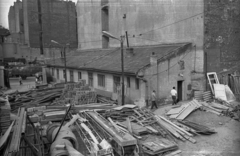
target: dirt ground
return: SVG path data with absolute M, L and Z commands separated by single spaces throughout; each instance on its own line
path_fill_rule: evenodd
M 194 139 L 198 142 L 194 144 L 192 143 L 187 141 L 187 142 L 178 141 L 179 148 L 182 152 L 181 155 L 184 156 L 240 156 L 240 122 L 237 121 L 225 116 L 219 116 L 210 112 L 206 112 L 198 110 L 196 110 L 196 111 L 190 114 L 186 119 L 187 120 L 202 124 L 214 129 L 217 133 L 216 134 L 208 135 L 204 136 L 204 135 L 195 136 Z M 154 113 L 160 115 L 164 115 L 167 111 L 171 109 L 172 105 L 165 105 L 167 106 L 163 106 L 158 109 L 154 111 Z

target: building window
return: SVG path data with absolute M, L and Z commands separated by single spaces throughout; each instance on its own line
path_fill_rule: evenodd
M 130 88 L 131 87 L 130 84 L 130 77 L 127 77 L 127 87 Z
M 93 87 L 93 73 L 89 72 L 88 73 L 88 80 L 89 84 L 88 82 L 89 86 L 91 86 Z
M 120 86 L 120 77 L 118 76 L 113 76 L 113 82 L 114 80 L 113 89 L 114 93 L 118 93 Z
M 81 72 L 78 72 L 78 80 L 82 79 L 82 75 Z
M 136 86 L 135 84 L 137 91 L 139 88 L 139 79 L 136 78 L 135 80 L 136 84 Z
M 59 69 L 57 69 L 57 79 L 59 79 Z
M 70 82 L 74 82 L 74 77 L 73 72 L 74 71 L 70 70 Z
M 99 74 L 98 75 L 98 86 L 105 87 L 105 75 Z

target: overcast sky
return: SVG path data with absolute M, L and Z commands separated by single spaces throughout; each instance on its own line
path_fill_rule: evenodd
M 3 27 L 8 28 L 8 13 L 10 6 L 14 4 L 15 1 L 18 1 L 16 0 L 0 0 L 0 25 L 5 26 Z M 77 2 L 77 0 L 71 0 L 69 1 Z

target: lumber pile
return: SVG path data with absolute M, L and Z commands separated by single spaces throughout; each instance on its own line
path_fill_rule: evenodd
M 25 133 L 26 121 L 26 116 L 25 107 L 24 109 L 23 107 L 18 109 L 18 113 L 17 117 L 18 116 L 17 120 L 16 120 L 13 128 L 13 132 L 12 136 L 10 140 L 10 144 L 8 146 L 6 151 L 4 152 L 11 154 L 15 154 L 19 152 L 20 148 L 21 138 L 21 134 L 24 133 Z
M 193 100 L 186 105 L 180 109 L 181 108 L 175 108 L 182 113 L 177 113 L 182 119 L 172 121 L 162 116 L 154 114 L 150 111 L 146 109 L 137 107 L 136 105 L 128 105 L 122 106 L 108 110 L 98 110 L 97 112 L 104 118 L 108 120 L 122 133 L 128 133 L 132 135 L 137 138 L 141 148 L 143 152 L 149 155 L 154 155 L 172 153 L 174 150 L 176 153 L 180 153 L 176 144 L 177 139 L 184 142 L 188 141 L 194 144 L 197 142 L 194 138 L 194 136 L 199 135 L 207 135 L 216 133 L 215 131 L 205 126 L 199 124 L 195 124 L 189 121 L 182 120 L 184 115 L 184 118 L 191 113 L 192 109 L 193 110 L 203 106 L 196 101 L 197 100 Z M 176 113 L 176 110 L 172 110 L 168 113 Z
M 164 138 L 154 137 L 148 137 L 147 139 L 141 142 L 142 147 L 145 152 L 146 153 L 150 155 L 157 155 L 162 154 L 169 151 L 173 151 L 178 149 L 178 146 L 174 143 L 171 141 Z
M 116 104 L 116 101 L 114 101 L 110 98 L 99 95 L 97 95 L 97 102 L 100 103 L 105 103 L 112 104 Z
M 178 139 L 183 140 L 181 141 L 185 141 L 187 140 L 193 143 L 196 143 L 196 140 L 191 137 L 195 136 L 191 133 L 178 126 L 169 120 L 161 116 L 157 115 L 155 115 L 155 117 L 160 125 L 163 125 L 167 130 L 168 131 L 175 137 Z
M 10 105 L 8 101 L 8 97 L 4 98 L 5 97 L 0 97 L 0 134 L 4 134 L 9 127 L 11 123 L 10 122 Z
M 211 102 L 213 100 L 213 96 L 211 92 L 212 91 L 195 91 L 194 94 L 194 99 L 198 100 L 196 101 L 200 101 Z
M 35 107 L 41 105 L 49 105 L 57 98 L 61 96 L 62 92 L 62 88 L 46 88 L 44 89 L 32 90 L 25 92 L 16 92 L 12 94 L 8 95 L 9 96 L 9 100 L 11 107 L 11 111 L 15 111 L 19 109 L 17 108 L 23 107 L 27 108 L 31 107 Z
M 225 105 L 221 103 L 217 103 L 217 101 L 209 103 L 203 102 L 200 103 L 204 106 L 201 108 L 207 112 L 210 112 L 218 115 L 222 115 L 230 117 L 238 121 L 240 120 L 240 105 L 233 106 L 231 105 L 232 106 Z
M 216 133 L 216 131 L 212 129 L 209 128 L 209 127 L 202 125 L 189 121 L 185 120 L 186 121 L 181 121 L 179 120 L 178 122 L 195 130 L 195 132 L 201 134 L 206 135 L 210 135 Z
M 185 119 L 188 115 L 194 111 L 202 106 L 198 101 L 194 99 L 194 100 L 191 101 L 185 104 L 181 105 L 181 106 L 176 108 L 172 108 L 168 113 L 167 111 L 167 116 L 168 114 L 170 118 L 173 118 L 181 120 Z
M 70 103 L 68 104 L 75 105 L 82 105 L 86 104 L 95 103 L 96 102 L 96 98 L 97 96 L 95 91 L 88 85 L 87 85 L 85 80 L 80 80 L 79 82 L 75 83 L 65 84 L 61 97 L 55 100 L 52 104 L 53 105 L 64 105 Z

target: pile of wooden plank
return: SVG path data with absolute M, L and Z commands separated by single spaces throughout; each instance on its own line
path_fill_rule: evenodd
M 52 105 L 63 105 L 67 104 L 76 105 L 82 105 L 92 103 L 96 103 L 96 98 L 97 96 L 95 91 L 88 85 L 87 85 L 85 80 L 80 80 L 79 82 L 75 83 L 65 84 L 61 97 L 55 100 L 53 104 L 52 102 Z
M 26 132 L 25 131 L 26 125 L 26 115 L 25 108 L 21 108 L 21 110 L 19 107 L 18 112 L 17 118 L 18 117 L 15 122 L 13 129 L 13 133 L 11 138 L 10 140 L 10 144 L 8 146 L 6 151 L 4 152 L 6 153 L 15 155 L 14 154 L 18 153 L 20 149 L 21 137 L 22 133 Z
M 204 102 L 202 102 L 200 103 L 204 106 L 201 108 L 207 112 L 210 112 L 215 114 L 220 115 L 228 116 L 238 121 L 240 121 L 240 106 L 239 104 L 234 106 L 230 105 L 232 106 L 225 105 L 215 102 L 208 103 Z
M 178 126 L 169 120 L 159 115 L 155 115 L 156 118 L 159 124 L 165 127 L 171 134 L 178 139 L 183 140 L 181 141 L 185 141 L 187 140 L 193 143 L 196 143 L 196 140 L 191 137 L 195 136 L 193 134 Z
M 97 96 L 95 91 L 87 91 L 83 90 L 81 91 L 77 91 L 75 99 L 75 103 L 73 104 L 78 105 L 82 105 L 86 104 L 95 103 L 97 99 L 96 100 Z
M 169 131 L 165 125 L 160 122 L 158 122 L 159 119 L 149 110 L 144 108 L 140 108 L 135 105 L 126 105 L 118 107 L 117 107 L 110 110 L 101 110 L 97 112 L 106 119 L 110 121 L 120 132 L 124 133 L 128 133 L 132 135 L 136 138 L 138 139 L 139 146 L 141 151 L 146 155 L 154 155 L 163 154 L 174 151 L 174 150 L 178 149 L 178 147 L 176 143 L 176 139 L 173 134 Z M 184 137 L 188 138 L 187 136 Z
M 50 105 L 55 99 L 60 97 L 62 93 L 62 89 L 64 88 L 48 88 L 44 89 L 32 90 L 25 92 L 16 92 L 7 96 L 9 96 L 9 101 L 11 106 L 11 110 L 14 111 L 18 110 L 18 108 L 23 107 L 27 108 L 42 105 Z
M 0 134 L 4 134 L 9 127 L 11 123 L 10 122 L 10 105 L 8 101 L 8 98 L 0 97 Z
M 201 102 L 202 106 L 203 105 L 202 109 L 208 112 L 214 113 L 218 115 L 224 114 L 222 113 L 225 112 L 229 110 L 230 108 L 226 106 L 213 102 L 211 103 Z
M 173 142 L 164 138 L 156 137 L 148 137 L 147 139 L 141 142 L 142 147 L 145 152 L 146 153 L 150 155 L 158 155 L 166 152 L 171 151 L 178 149 L 178 145 Z
M 194 99 L 198 100 L 196 101 L 201 101 L 210 102 L 214 99 L 213 98 L 211 91 L 195 91 L 194 94 Z
M 118 102 L 112 100 L 111 98 L 105 97 L 106 96 L 97 95 L 97 102 L 102 103 L 114 104 Z
M 167 111 L 167 116 L 168 114 L 170 118 L 173 118 L 181 120 L 185 119 L 188 115 L 194 111 L 202 106 L 198 101 L 194 99 L 194 100 L 191 101 L 185 104 L 181 105 L 181 106 L 176 108 L 172 108 L 168 113 Z
M 203 101 L 207 102 L 211 102 L 213 99 L 213 97 L 211 91 L 207 91 L 203 92 Z
M 208 127 L 203 125 L 197 124 L 197 123 L 185 120 L 186 121 L 181 121 L 179 120 L 178 122 L 184 125 L 189 127 L 190 128 L 194 129 L 196 133 L 206 135 L 208 135 L 216 133 L 217 132 L 213 129 L 211 129 Z

